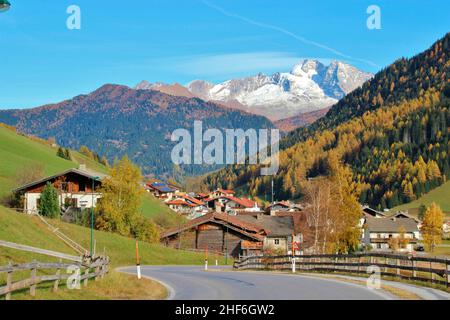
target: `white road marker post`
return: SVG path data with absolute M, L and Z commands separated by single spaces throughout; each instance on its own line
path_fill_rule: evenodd
M 206 246 L 205 251 L 205 271 L 209 270 L 208 269 L 208 249 Z
M 292 250 L 291 248 L 292 252 L 292 273 L 295 273 L 296 271 L 296 261 L 295 254 L 296 246 L 294 234 L 292 234 Z
M 141 269 L 140 264 L 139 249 L 138 240 L 136 240 L 136 259 L 137 275 L 138 279 L 141 279 Z
M 296 261 L 295 254 L 292 258 L 292 273 L 295 273 L 296 271 Z

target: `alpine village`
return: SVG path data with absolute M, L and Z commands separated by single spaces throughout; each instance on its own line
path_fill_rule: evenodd
M 148 297 L 162 299 L 167 293 L 156 283 L 145 286 L 134 277 L 120 272 L 115 268 L 133 265 L 203 265 L 207 259 L 210 265 L 218 264 L 239 267 L 248 259 L 258 258 L 268 269 L 266 257 L 278 257 L 291 268 L 291 257 L 335 255 L 353 257 L 361 256 L 447 259 L 450 255 L 450 55 L 450 34 L 446 34 L 423 52 L 409 58 L 400 58 L 375 74 L 367 74 L 363 81 L 344 93 L 322 112 L 298 119 L 277 119 L 272 115 L 253 114 L 215 100 L 209 101 L 191 86 L 142 83 L 134 88 L 109 83 L 88 94 L 84 94 L 65 101 L 33 108 L 0 110 L 0 267 L 33 262 L 57 262 L 75 256 L 81 256 L 80 265 L 88 264 L 81 285 L 89 289 L 71 291 L 52 283 L 53 289 L 33 283 L 24 290 L 14 292 L 7 273 L 0 273 L 0 297 L 9 299 L 48 298 L 71 299 L 122 298 L 112 287 L 121 286 L 129 298 Z M 174 145 L 169 134 L 178 127 L 191 129 L 195 120 L 205 120 L 211 128 L 280 129 L 279 169 L 275 175 L 260 175 L 262 164 L 198 165 L 173 164 L 169 156 Z M 306 77 L 320 62 L 307 59 L 294 67 L 292 75 Z M 443 290 L 448 290 L 448 274 L 431 276 L 447 284 Z M 409 273 L 405 266 L 397 275 L 407 278 Z

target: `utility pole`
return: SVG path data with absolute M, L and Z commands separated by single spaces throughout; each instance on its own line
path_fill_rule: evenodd
M 225 265 L 228 265 L 228 242 L 227 238 L 228 230 L 228 213 L 227 215 L 226 228 L 225 237 L 224 235 L 225 241 Z
M 90 241 L 90 253 L 91 259 L 93 258 L 93 254 L 94 254 L 93 250 L 94 246 L 94 194 L 95 184 L 95 180 L 99 179 L 99 177 L 92 177 L 92 186 L 91 193 L 92 197 L 91 210 L 91 219 Z
M 271 187 L 271 191 L 272 201 L 272 205 L 274 202 L 274 183 L 273 178 L 272 176 Z

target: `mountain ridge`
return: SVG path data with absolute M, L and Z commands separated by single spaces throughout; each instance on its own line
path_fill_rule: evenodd
M 272 177 L 259 176 L 258 166 L 244 167 L 236 165 L 229 166 L 207 176 L 203 181 L 205 187 L 217 186 L 227 188 L 237 188 L 255 196 L 267 195 L 273 180 L 278 200 L 302 198 L 302 184 L 309 178 L 329 174 L 330 163 L 335 160 L 348 166 L 352 173 L 354 183 L 360 187 L 360 202 L 368 204 L 379 209 L 390 208 L 409 202 L 438 186 L 450 178 L 449 136 L 450 132 L 450 32 L 426 50 L 408 59 L 400 58 L 379 72 L 361 87 L 348 94 L 332 107 L 326 115 L 307 127 L 294 130 L 285 136 L 280 142 L 280 166 L 278 174 Z
M 271 75 L 261 73 L 243 78 L 232 79 L 216 84 L 202 80 L 193 80 L 184 87 L 193 95 L 207 101 L 212 101 L 233 108 L 264 116 L 275 121 L 326 108 L 332 105 L 344 96 L 358 87 L 373 76 L 371 73 L 364 72 L 346 63 L 334 60 L 328 66 L 314 59 L 304 59 L 294 66 L 290 72 L 277 72 Z M 169 90 L 167 88 L 174 85 L 166 85 L 158 83 L 151 84 L 144 80 L 134 88 Z M 185 89 L 183 94 L 187 94 Z
M 273 128 L 273 124 L 266 118 L 226 107 L 210 102 L 206 102 L 198 98 L 179 97 L 152 90 L 136 90 L 122 85 L 106 84 L 90 93 L 59 102 L 29 109 L 0 110 L 0 121 L 16 127 L 21 132 L 34 135 L 46 139 L 53 137 L 62 146 L 77 149 L 83 144 L 112 161 L 117 157 L 128 155 L 131 160 L 140 165 L 144 173 L 164 176 L 172 174 L 173 168 L 170 156 L 171 150 L 175 143 L 170 140 L 171 133 L 176 129 L 181 128 L 192 130 L 194 120 L 207 120 L 204 124 L 205 129 L 210 127 L 219 129 L 232 128 Z M 218 168 L 198 165 L 190 169 L 186 174 L 201 173 Z

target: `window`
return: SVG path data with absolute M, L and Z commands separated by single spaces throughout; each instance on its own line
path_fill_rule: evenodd
M 80 181 L 79 184 L 79 191 L 81 192 L 85 192 L 86 190 L 86 183 L 84 181 Z
M 279 239 L 275 239 L 274 242 L 275 245 L 279 245 L 280 242 Z

